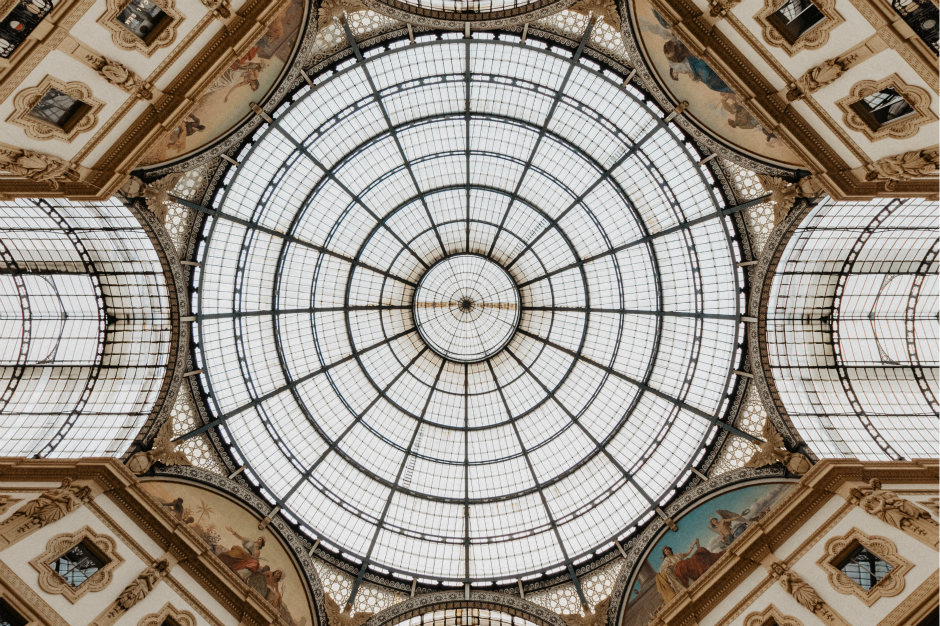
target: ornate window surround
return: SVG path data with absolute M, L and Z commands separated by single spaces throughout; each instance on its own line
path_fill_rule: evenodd
M 196 620 L 195 616 L 187 611 L 181 611 L 177 609 L 170 603 L 166 603 L 159 612 L 147 615 L 138 622 L 137 626 L 161 626 L 165 623 L 169 623 L 175 626 L 196 626 Z
M 30 565 L 39 572 L 38 586 L 47 593 L 61 595 L 73 604 L 86 594 L 103 590 L 111 583 L 114 570 L 125 561 L 116 551 L 117 541 L 112 537 L 98 533 L 86 525 L 75 532 L 56 535 L 47 542 L 45 551 L 30 561 Z M 51 563 L 83 541 L 97 552 L 97 556 L 104 562 L 103 567 L 76 588 L 69 584 L 50 567 Z
M 95 98 L 90 87 L 82 82 L 64 82 L 47 74 L 37 86 L 21 90 L 14 98 L 14 111 L 7 120 L 10 123 L 22 127 L 30 138 L 41 140 L 57 139 L 69 143 L 78 135 L 91 130 L 98 124 L 98 113 L 106 103 Z M 30 110 L 46 93 L 52 87 L 67 95 L 83 102 L 86 106 L 81 118 L 70 124 L 67 129 L 40 120 L 29 115 Z
M 778 626 L 803 626 L 802 622 L 796 618 L 789 616 L 783 614 L 772 602 L 763 612 L 753 612 L 748 614 L 743 621 L 743 626 L 768 626 L 770 623 Z
M 823 555 L 816 564 L 827 573 L 830 586 L 840 593 L 855 596 L 870 607 L 881 597 L 892 597 L 901 594 L 905 587 L 905 575 L 914 565 L 903 557 L 899 555 L 895 543 L 886 537 L 874 535 L 868 535 L 855 526 L 843 536 L 831 538 L 826 542 Z M 859 545 L 892 566 L 892 570 L 874 586 L 867 591 L 853 581 L 835 565 Z
M 849 95 L 834 102 L 843 112 L 843 123 L 851 129 L 861 132 L 872 142 L 887 138 L 902 139 L 912 137 L 918 133 L 920 126 L 938 120 L 937 116 L 930 110 L 931 96 L 927 91 L 917 86 L 909 85 L 895 73 L 877 81 L 865 80 L 856 83 L 849 89 Z M 874 93 L 882 90 L 891 87 L 909 103 L 915 113 L 884 125 L 875 131 L 863 121 L 852 105 Z
M 159 6 L 166 15 L 169 21 L 149 44 L 125 28 L 117 21 L 117 17 L 126 7 L 128 0 L 106 0 L 106 11 L 96 20 L 99 24 L 110 32 L 114 44 L 123 50 L 136 50 L 148 57 L 152 56 L 158 49 L 172 45 L 176 39 L 178 26 L 184 19 L 184 15 L 177 10 L 175 0 L 159 0 Z
M 824 46 L 828 41 L 831 31 L 844 22 L 844 18 L 836 9 L 836 0 L 813 0 L 817 7 L 824 15 L 824 19 L 801 35 L 796 41 L 791 44 L 770 21 L 770 16 L 783 6 L 787 0 L 764 0 L 764 7 L 753 17 L 761 26 L 763 39 L 769 46 L 781 48 L 791 57 L 805 49 L 814 49 Z

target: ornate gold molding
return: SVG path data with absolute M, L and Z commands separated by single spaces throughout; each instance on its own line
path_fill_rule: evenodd
M 885 183 L 885 188 L 890 191 L 895 188 L 898 182 L 919 178 L 936 177 L 940 164 L 940 147 L 936 146 L 927 149 L 911 151 L 880 159 L 869 166 L 870 170 L 865 175 L 865 181 L 881 181 Z M 935 512 L 940 517 L 940 512 L 936 511 L 935 504 Z
M 813 587 L 807 583 L 783 561 L 775 561 L 770 563 L 768 570 L 786 592 L 793 597 L 796 602 L 814 614 L 822 621 L 832 626 L 852 626 L 841 617 L 836 611 L 821 598 Z
M 790 43 L 770 21 L 770 16 L 778 10 L 785 4 L 786 0 L 764 0 L 764 7 L 753 18 L 761 25 L 762 37 L 768 45 L 783 49 L 790 57 L 805 49 L 815 49 L 823 46 L 828 42 L 831 31 L 846 20 L 836 9 L 836 0 L 815 0 L 814 4 L 824 16 L 824 19 L 799 36 L 794 42 Z
M 744 620 L 743 626 L 767 626 L 771 625 L 780 626 L 803 626 L 802 622 L 796 618 L 783 614 L 775 605 L 770 604 L 763 612 L 753 612 L 747 615 Z
M 64 619 L 37 594 L 32 587 L 23 580 L 4 563 L 0 560 L 0 594 L 19 614 L 27 619 L 28 624 L 35 626 L 70 626 L 68 622 Z
M 24 128 L 28 137 L 40 140 L 57 139 L 67 142 L 73 141 L 77 135 L 92 129 L 97 125 L 98 119 L 97 115 L 106 103 L 95 98 L 90 87 L 82 82 L 64 82 L 47 74 L 36 87 L 24 89 L 14 96 L 14 112 L 7 118 L 8 122 Z M 57 126 L 38 119 L 30 115 L 30 111 L 50 89 L 54 89 L 84 103 L 82 107 L 72 115 L 65 127 Z
M 936 609 L 938 605 L 938 597 L 937 590 L 940 585 L 940 569 L 928 577 L 918 588 L 913 591 L 892 611 L 876 626 L 898 626 L 910 624 L 919 624 L 931 611 Z
M 165 557 L 156 561 L 141 572 L 131 583 L 127 585 L 113 602 L 88 626 L 110 626 L 147 596 L 163 579 L 167 574 L 171 566 L 170 559 Z
M 786 95 L 787 100 L 792 102 L 803 98 L 830 84 L 840 77 L 849 69 L 868 59 L 887 48 L 883 40 L 876 35 L 835 58 L 827 60 L 815 67 L 808 70 L 791 84 Z
M 16 499 L 9 495 L 4 494 L 0 494 L 0 516 L 6 513 L 12 505 L 18 503 L 22 501 L 22 499 Z
M 149 43 L 139 37 L 120 24 L 117 19 L 119 15 L 127 5 L 127 0 L 106 0 L 107 9 L 96 22 L 110 32 L 113 43 L 121 49 L 130 50 L 136 50 L 148 57 L 161 48 L 167 47 L 173 44 L 176 38 L 178 27 L 185 17 L 176 8 L 175 0 L 159 0 L 158 5 L 166 15 L 167 23 L 161 27 L 160 31 Z
M 802 454 L 789 452 L 786 448 L 782 437 L 778 433 L 770 420 L 766 419 L 762 429 L 763 442 L 756 444 L 759 450 L 745 463 L 745 467 L 759 468 L 779 462 L 783 465 L 792 473 L 799 476 L 805 474 L 812 466 L 811 462 Z M 765 189 L 772 191 L 775 204 L 774 212 L 776 220 L 778 211 L 782 211 L 784 216 L 792 204 L 798 192 L 793 185 L 788 184 L 775 177 L 770 177 L 758 174 L 758 178 Z
M 167 603 L 159 612 L 147 615 L 138 622 L 137 626 L 161 626 L 168 622 L 176 626 L 196 626 L 196 621 L 195 616 L 186 611 L 181 611 L 175 608 L 171 603 Z
M 848 128 L 861 132 L 872 142 L 887 138 L 902 139 L 912 137 L 917 134 L 920 126 L 938 120 L 937 116 L 930 110 L 931 96 L 927 91 L 917 86 L 909 85 L 896 73 L 877 81 L 865 80 L 855 83 L 849 91 L 849 95 L 834 102 L 843 112 L 843 122 Z M 874 129 L 866 123 L 852 105 L 871 95 L 889 87 L 893 88 L 915 110 L 912 114 Z
M 73 485 L 71 478 L 65 478 L 58 488 L 45 491 L 36 498 L 28 502 L 0 524 L 0 549 L 4 549 L 33 533 L 38 529 L 54 522 L 80 507 L 91 498 L 91 489 L 87 486 Z
M 833 537 L 826 542 L 823 556 L 816 562 L 827 574 L 830 585 L 841 594 L 854 595 L 868 606 L 872 606 L 879 598 L 896 596 L 903 592 L 905 585 L 905 574 L 913 567 L 912 563 L 898 554 L 897 547 L 890 539 L 880 536 L 870 536 L 855 527 L 841 537 Z M 890 565 L 892 569 L 887 575 L 869 590 L 864 589 L 838 568 L 837 564 L 859 545 Z
M 928 512 L 892 491 L 882 488 L 882 481 L 876 477 L 869 479 L 870 489 L 864 490 L 857 487 L 851 487 L 847 500 L 855 504 L 864 511 L 936 550 L 940 547 L 940 525 L 932 518 Z
M 101 591 L 111 583 L 114 570 L 125 561 L 116 551 L 117 543 L 113 537 L 97 533 L 87 525 L 75 532 L 57 535 L 47 542 L 45 551 L 30 561 L 30 565 L 39 572 L 38 585 L 46 593 L 64 596 L 68 601 L 74 604 L 87 593 Z M 52 569 L 51 564 L 81 542 L 103 562 L 103 566 L 91 576 L 75 588 L 60 575 Z
M 128 468 L 137 475 L 146 473 L 154 463 L 160 462 L 167 466 L 182 465 L 192 465 L 183 451 L 177 450 L 180 442 L 173 442 L 172 415 L 163 424 L 153 442 L 151 450 L 137 453 L 130 457 L 127 463 Z M 132 185 L 141 185 L 140 193 L 129 197 L 144 197 L 149 208 L 161 222 L 165 221 L 167 210 L 166 203 L 169 199 L 168 193 L 183 175 L 178 173 L 167 176 L 151 186 L 143 184 L 137 177 L 131 177 L 128 182 Z M 122 193 L 128 194 L 127 184 L 121 188 Z

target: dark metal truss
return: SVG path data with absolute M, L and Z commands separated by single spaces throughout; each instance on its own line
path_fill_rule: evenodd
M 551 119 L 564 96 L 564 91 L 590 35 L 593 19 L 575 52 L 569 60 L 570 64 L 566 75 L 556 92 L 550 111 L 538 130 L 538 137 L 528 158 L 525 162 L 516 187 L 509 195 L 509 202 L 500 222 L 492 225 L 498 229 L 487 256 L 492 256 L 494 246 L 506 224 L 512 205 L 519 201 L 542 215 L 545 226 L 512 260 L 510 266 L 529 250 L 546 233 L 556 226 L 563 217 L 575 208 L 599 185 L 608 180 L 615 187 L 620 198 L 635 216 L 639 214 L 628 195 L 611 177 L 612 171 L 643 147 L 643 143 L 666 124 L 660 120 L 611 164 L 605 167 L 593 162 L 580 148 L 549 130 Z M 214 218 L 208 233 L 209 240 L 219 219 L 230 221 L 247 229 L 239 258 L 236 277 L 236 284 L 243 279 L 243 271 L 247 262 L 247 255 L 254 232 L 263 233 L 284 240 L 278 261 L 278 267 L 282 266 L 285 251 L 290 244 L 306 247 L 324 255 L 339 258 L 353 267 L 367 269 L 391 280 L 399 281 L 414 287 L 415 283 L 363 262 L 361 258 L 362 248 L 354 258 L 339 254 L 324 246 L 318 246 L 296 237 L 293 233 L 298 220 L 319 187 L 327 180 L 339 186 L 353 199 L 353 203 L 368 212 L 377 223 L 376 229 L 385 229 L 393 235 L 403 248 L 419 260 L 424 267 L 429 267 L 413 249 L 410 242 L 403 241 L 387 224 L 388 216 L 378 216 L 367 206 L 362 197 L 364 193 L 355 194 L 337 178 L 335 171 L 368 145 L 386 136 L 392 136 L 415 188 L 415 193 L 390 212 L 392 216 L 397 209 L 418 200 L 422 203 L 442 251 L 446 252 L 439 230 L 440 224 L 436 223 L 431 214 L 426 198 L 432 193 L 438 193 L 442 189 L 436 189 L 431 192 L 423 191 L 418 183 L 411 164 L 398 138 L 398 133 L 403 127 L 450 117 L 465 119 L 468 129 L 471 119 L 491 118 L 526 126 L 531 126 L 519 120 L 508 120 L 500 116 L 470 112 L 470 89 L 472 84 L 469 60 L 462 77 L 466 84 L 466 106 L 463 112 L 419 120 L 411 120 L 405 124 L 397 126 L 392 123 L 384 104 L 381 93 L 377 89 L 348 26 L 344 23 L 343 28 L 357 60 L 357 64 L 366 74 L 372 93 L 369 97 L 379 105 L 388 127 L 386 134 L 371 138 L 331 167 L 327 167 L 308 151 L 303 142 L 295 138 L 275 120 L 264 133 L 277 132 L 293 144 L 296 153 L 310 160 L 324 173 L 321 181 L 311 192 L 285 233 L 262 226 L 258 223 L 198 205 L 180 198 L 173 198 L 183 205 L 206 214 Z M 250 409 L 257 409 L 262 422 L 284 455 L 301 473 L 301 477 L 275 503 L 283 507 L 300 486 L 309 480 L 315 470 L 330 453 L 338 454 L 348 462 L 391 489 L 381 517 L 378 522 L 367 553 L 361 556 L 362 566 L 349 599 L 351 603 L 371 561 L 372 550 L 382 529 L 390 526 L 384 519 L 394 494 L 399 492 L 428 497 L 414 492 L 402 484 L 402 478 L 408 473 L 407 462 L 415 457 L 411 453 L 419 434 L 427 422 L 424 413 L 427 409 L 427 403 L 420 415 L 415 416 L 416 426 L 407 447 L 402 447 L 390 441 L 386 443 L 406 452 L 393 482 L 373 474 L 347 455 L 339 446 L 344 437 L 359 423 L 370 407 L 355 412 L 355 418 L 342 434 L 331 440 L 311 416 L 307 414 L 309 421 L 329 445 L 313 464 L 305 466 L 295 459 L 270 423 L 263 406 L 265 401 L 286 391 L 294 394 L 301 409 L 307 411 L 296 391 L 298 385 L 343 364 L 356 360 L 362 368 L 361 357 L 367 352 L 379 348 L 415 331 L 411 328 L 372 345 L 355 349 L 352 354 L 332 363 L 321 362 L 321 368 L 291 380 L 278 338 L 277 352 L 287 383 L 262 395 L 252 391 L 253 399 L 224 414 L 219 411 L 212 392 L 212 383 L 208 376 L 202 377 L 202 381 L 207 387 L 208 395 L 215 407 L 218 417 L 178 438 L 184 440 L 223 424 L 232 417 Z M 682 409 L 705 420 L 712 426 L 717 426 L 751 440 L 755 438 L 722 421 L 722 403 L 713 415 L 695 408 L 681 399 L 685 392 L 681 391 L 678 398 L 657 390 L 647 383 L 656 363 L 661 333 L 662 317 L 683 317 L 695 319 L 699 326 L 704 319 L 722 319 L 741 322 L 741 311 L 726 315 L 703 313 L 701 278 L 698 268 L 699 263 L 695 261 L 693 274 L 698 295 L 696 305 L 697 312 L 671 312 L 662 310 L 662 293 L 661 278 L 655 250 L 651 243 L 658 238 L 678 233 L 686 237 L 694 258 L 694 246 L 688 236 L 689 229 L 698 224 L 717 219 L 721 225 L 729 246 L 733 249 L 734 236 L 723 217 L 744 210 L 765 200 L 761 198 L 727 209 L 721 209 L 712 191 L 712 199 L 716 208 L 715 213 L 683 222 L 671 228 L 652 234 L 646 231 L 640 239 L 593 257 L 577 258 L 576 262 L 567 267 L 549 272 L 539 278 L 519 285 L 524 286 L 562 272 L 576 269 L 580 271 L 585 290 L 588 284 L 583 269 L 585 264 L 635 246 L 646 246 L 653 260 L 657 297 L 657 310 L 609 309 L 573 309 L 587 314 L 611 312 L 629 314 L 649 315 L 657 317 L 656 346 L 643 380 L 632 378 L 587 358 L 579 350 L 573 351 L 531 334 L 536 339 L 573 357 L 576 362 L 585 362 L 601 370 L 608 376 L 614 376 L 627 381 L 639 388 L 673 404 L 675 413 Z M 559 217 L 551 219 L 539 209 L 529 204 L 519 194 L 527 172 L 539 167 L 533 162 L 542 139 L 549 136 L 580 154 L 594 164 L 601 176 L 587 190 L 581 193 Z M 346 297 L 343 307 L 315 307 L 284 309 L 275 306 L 265 311 L 239 311 L 240 295 L 236 289 L 235 309 L 232 313 L 202 314 L 202 291 L 198 293 L 197 322 L 222 318 L 234 318 L 236 325 L 236 338 L 242 363 L 242 374 L 250 390 L 255 388 L 251 373 L 244 365 L 245 347 L 241 338 L 242 334 L 238 326 L 242 318 L 269 315 L 274 316 L 276 324 L 278 315 L 289 313 L 312 313 L 330 311 L 342 311 L 348 314 L 357 310 L 384 310 L 408 307 L 383 306 L 375 307 L 356 307 L 350 305 L 349 283 L 347 283 Z M 606 448 L 606 443 L 616 436 L 627 422 L 642 394 L 637 394 L 631 407 L 626 410 L 619 424 L 605 441 L 597 441 L 579 422 L 576 416 L 554 398 L 553 391 L 533 375 L 533 379 L 542 384 L 548 396 L 545 401 L 555 401 L 569 416 L 572 428 L 580 428 L 595 444 L 595 452 L 573 467 L 553 478 L 553 483 L 573 473 L 598 454 L 605 454 L 621 472 L 625 481 L 630 482 L 647 501 L 648 505 L 641 516 L 652 511 L 658 506 L 654 498 L 646 493 L 627 469 L 619 465 Z M 523 444 L 515 422 L 530 411 L 525 412 L 514 417 L 507 404 L 502 387 L 494 375 L 498 392 L 503 401 L 524 457 L 530 470 L 535 487 L 530 490 L 480 501 L 495 501 L 513 498 L 525 493 L 538 492 L 541 497 L 559 546 L 564 556 L 564 564 L 575 584 L 582 602 L 586 602 L 574 570 L 574 564 L 581 555 L 569 555 L 542 490 L 547 485 L 540 482 L 529 458 L 529 452 Z M 463 543 L 468 556 L 470 547 L 469 487 L 465 484 L 464 497 L 458 501 L 464 505 L 465 517 Z M 369 378 L 377 393 L 369 407 L 381 399 L 392 402 L 386 395 L 397 379 L 408 370 L 406 366 L 393 381 L 381 386 Z M 660 186 L 675 211 L 681 217 L 681 207 L 667 184 L 661 181 Z M 468 178 L 465 187 L 468 198 L 472 189 L 481 189 L 506 194 L 505 190 L 484 187 L 470 183 L 468 166 Z M 272 194 L 265 192 L 255 211 L 256 216 L 262 213 Z M 469 131 L 464 152 L 469 165 L 472 153 L 469 143 Z M 691 363 L 685 385 L 691 381 L 697 363 Z M 701 342 L 701 330 L 697 327 L 692 342 Z M 428 398 L 429 402 L 443 369 L 442 365 Z M 661 443 L 667 435 L 665 430 L 657 436 L 657 446 Z M 469 586 L 471 579 L 468 568 L 462 582 Z M 470 229 L 470 213 L 466 217 L 468 242 Z M 733 373 L 729 370 L 726 380 L 726 388 L 731 382 Z M 738 276 L 735 272 L 735 294 L 739 293 Z M 528 372 L 527 367 L 512 353 L 513 358 Z M 735 324 L 735 337 L 738 342 L 739 324 Z M 556 388 L 572 373 L 570 368 Z M 664 426 L 666 430 L 676 425 L 671 421 Z M 465 423 L 464 427 L 456 430 L 473 430 Z M 232 447 L 238 450 L 238 444 L 233 439 Z M 643 228 L 643 219 L 637 219 L 638 224 Z M 704 180 L 706 189 L 711 190 L 711 186 Z M 522 45 L 503 42 L 499 45 Z M 327 491 L 324 486 L 316 485 L 322 491 Z M 684 145 L 685 156 L 691 157 Z M 530 307 L 535 310 L 551 307 Z M 350 345 L 355 345 L 350 333 Z M 467 458 L 466 454 L 462 463 L 466 466 Z M 433 498 L 447 502 L 448 498 Z M 692 463 L 691 459 L 686 466 L 686 471 Z M 274 294 L 279 292 L 275 283 Z M 224 203 L 223 195 L 218 207 Z M 401 168 L 385 175 L 390 176 Z M 464 477 L 466 482 L 468 474 L 465 470 Z M 469 52 L 470 42 L 465 43 Z M 735 298 L 736 308 L 740 299 Z M 196 346 L 200 351 L 205 349 L 201 346 Z M 414 359 L 420 358 L 423 350 Z M 362 370 L 368 378 L 368 371 Z M 466 560 L 469 568 L 469 556 Z M 464 437 L 465 446 L 468 440 Z M 566 310 L 555 308 L 551 310 Z

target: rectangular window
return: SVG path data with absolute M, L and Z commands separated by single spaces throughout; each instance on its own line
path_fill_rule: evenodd
M 29 622 L 17 612 L 2 598 L 0 598 L 0 626 L 25 626 Z
M 72 587 L 78 587 L 101 569 L 105 565 L 104 560 L 95 553 L 86 542 L 82 541 L 50 564 L 51 568 L 58 574 Z
M 890 565 L 869 551 L 863 545 L 858 545 L 836 566 L 853 581 L 867 591 L 871 589 L 876 585 L 894 568 Z
M 152 43 L 169 23 L 171 19 L 159 6 L 151 0 L 131 0 L 116 18 L 119 23 L 136 36 L 148 44 Z
M 49 88 L 36 104 L 30 109 L 28 115 L 33 118 L 62 129 L 68 132 L 83 118 L 90 108 L 87 104 L 54 88 Z
M 914 113 L 914 109 L 908 103 L 893 87 L 888 87 L 851 105 L 862 120 L 874 131 Z
M 790 44 L 794 43 L 805 33 L 821 22 L 825 17 L 812 0 L 789 0 L 768 18 L 770 22 Z

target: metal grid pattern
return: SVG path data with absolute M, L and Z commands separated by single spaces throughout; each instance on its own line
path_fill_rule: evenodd
M 786 246 L 773 284 L 767 314 L 768 355 L 778 390 L 789 415 L 807 442 L 820 457 L 855 457 L 868 460 L 935 456 L 938 438 L 937 401 L 938 332 L 937 279 L 937 203 L 923 200 L 879 200 L 867 202 L 824 202 L 808 215 Z
M 483 609 L 469 608 L 451 609 L 434 611 L 400 622 L 395 626 L 537 626 L 532 622 L 518 616 L 512 616 L 502 612 Z
M 5 381 L 0 399 L 0 455 L 53 457 L 121 455 L 147 420 L 157 398 L 165 375 L 171 334 L 168 293 L 159 259 L 149 239 L 127 208 L 116 201 L 84 204 L 52 199 L 0 202 L 0 367 Z
M 733 369 L 740 359 L 742 289 L 736 246 L 709 173 L 679 131 L 637 91 L 579 63 L 579 51 L 547 51 L 537 40 L 524 45 L 503 36 L 500 41 L 424 37 L 368 52 L 298 93 L 237 157 L 204 227 L 194 278 L 195 356 L 210 407 L 234 458 L 270 501 L 352 560 L 381 569 L 430 583 L 483 581 L 572 568 L 633 528 L 687 479 L 726 411 Z M 520 292 L 519 328 L 505 348 L 479 364 L 444 359 L 425 345 L 414 325 L 414 290 L 429 269 L 444 258 L 470 253 L 500 264 Z

